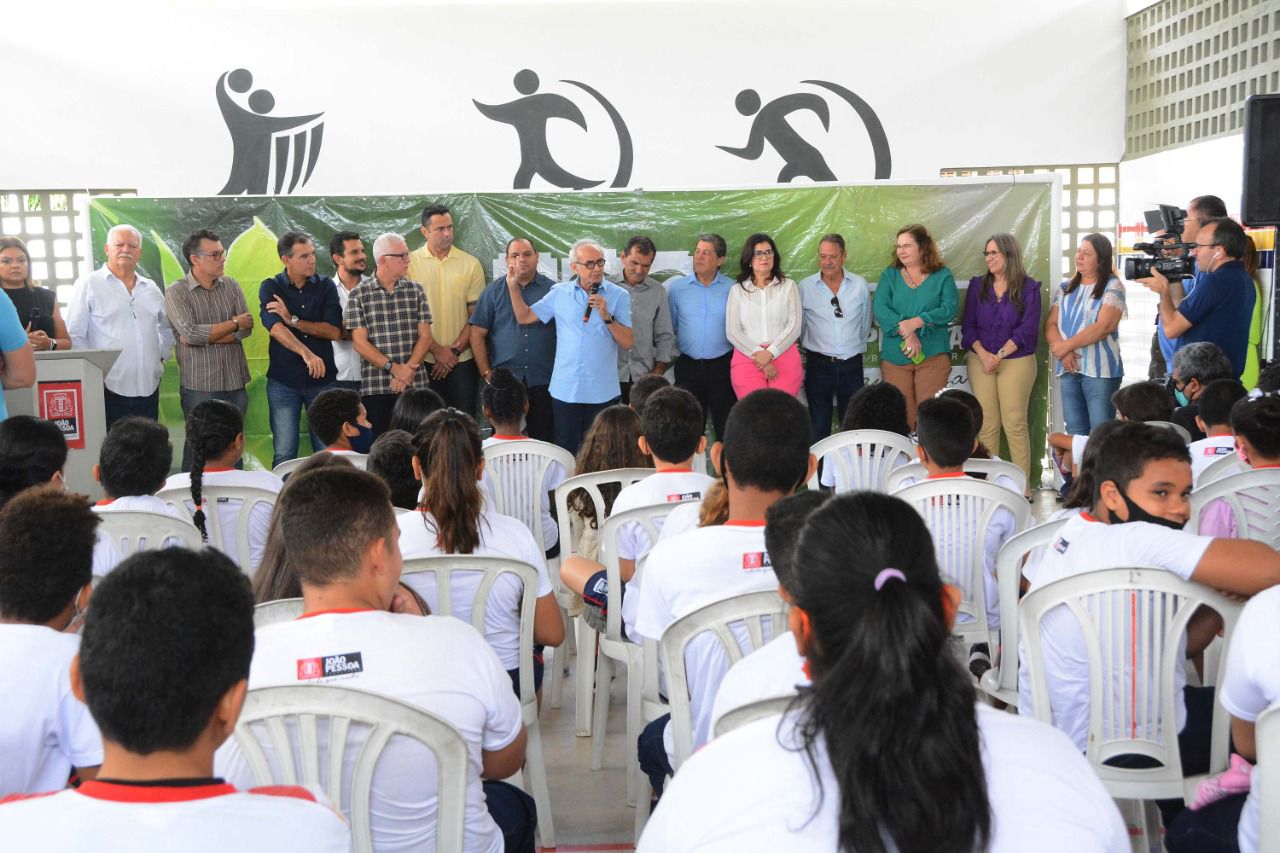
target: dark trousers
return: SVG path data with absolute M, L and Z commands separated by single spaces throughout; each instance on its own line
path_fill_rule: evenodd
M 333 387 L 355 391 L 358 395 L 360 391 L 360 384 L 359 380 L 352 381 L 338 380 L 333 383 Z
M 1242 811 L 1248 795 L 1242 793 L 1230 796 L 1197 810 L 1186 809 L 1177 817 L 1172 826 L 1166 827 L 1165 846 L 1170 853 L 1239 853 L 1238 830 Z
M 691 392 L 702 407 L 704 419 L 710 414 L 717 440 L 723 440 L 728 413 L 737 400 L 730 379 L 730 364 L 732 355 L 731 351 L 720 357 L 711 359 L 694 359 L 682 354 L 677 360 L 674 384 Z
M 249 401 L 248 392 L 244 388 L 228 391 L 201 391 L 180 387 L 180 403 L 184 416 L 184 420 L 190 416 L 191 411 L 201 403 L 211 400 L 219 400 L 231 403 L 241 411 L 242 415 L 247 412 Z M 184 439 L 182 470 L 189 471 L 191 466 L 191 453 L 189 445 Z M 242 463 L 238 462 L 236 468 L 242 467 Z
M 651 721 L 646 725 L 638 739 L 637 746 L 640 768 L 649 778 L 656 795 L 661 796 L 666 776 L 674 774 L 663 742 L 663 733 L 670 720 L 670 713 Z
M 811 352 L 806 355 L 804 385 L 812 424 L 811 441 L 816 442 L 831 435 L 833 420 L 832 400 L 834 396 L 836 407 L 835 414 L 842 419 L 850 399 L 864 384 L 862 353 L 847 359 L 837 359 L 818 353 Z
M 466 361 L 461 361 L 442 379 L 431 378 L 430 387 L 442 396 L 447 405 L 474 417 L 478 415 L 479 375 L 474 359 Z M 422 370 L 428 370 L 434 365 L 424 364 Z
M 107 431 L 109 431 L 116 421 L 128 416 L 139 416 L 158 420 L 159 387 L 150 395 L 138 397 L 126 396 L 117 394 L 104 387 L 104 406 Z
M 1162 381 L 1167 374 L 1171 371 L 1165 360 L 1160 344 L 1158 331 L 1152 334 L 1150 350 L 1150 359 L 1148 373 L 1148 380 L 1153 381 Z
M 547 442 L 554 442 L 555 438 L 554 421 L 552 399 L 547 385 L 535 386 L 531 387 L 526 385 L 529 407 L 525 420 L 527 434 L 529 438 Z
M 576 456 L 582 440 L 599 412 L 619 402 L 619 398 L 597 404 L 569 403 L 552 397 L 555 443 Z
M 631 406 L 631 389 L 633 385 L 633 381 L 620 381 L 620 395 L 619 400 L 621 404 Z
M 381 393 L 379 394 L 362 395 L 361 400 L 365 408 L 367 417 L 372 427 L 373 435 L 378 436 L 386 430 L 390 422 L 392 411 L 400 395 L 392 393 Z
M 534 853 L 537 818 L 535 802 L 529 794 L 507 782 L 494 780 L 486 780 L 482 782 L 488 812 L 503 834 L 505 853 Z

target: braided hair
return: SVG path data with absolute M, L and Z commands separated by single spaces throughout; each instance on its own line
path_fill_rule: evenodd
M 192 500 L 195 507 L 193 522 L 201 534 L 203 541 L 207 543 L 206 516 L 203 505 L 202 488 L 203 476 L 207 460 L 223 455 L 243 431 L 243 415 L 236 406 L 222 400 L 209 400 L 199 404 L 191 411 L 186 424 L 186 442 L 191 451 L 190 488 Z

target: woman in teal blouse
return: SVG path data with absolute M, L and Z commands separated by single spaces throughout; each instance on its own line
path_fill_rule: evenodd
M 873 311 L 882 333 L 880 356 L 882 379 L 898 388 L 906 396 L 909 425 L 914 432 L 918 402 L 930 398 L 946 385 L 950 371 L 950 324 L 956 319 L 958 307 L 957 287 L 951 271 L 944 265 L 933 239 L 923 224 L 905 226 L 897 234 L 893 262 L 880 276 L 875 291 Z

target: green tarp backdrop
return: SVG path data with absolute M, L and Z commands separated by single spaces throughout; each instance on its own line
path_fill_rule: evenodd
M 740 245 L 749 233 L 770 232 L 783 252 L 783 270 L 796 280 L 816 272 L 819 238 L 832 230 L 844 235 L 849 249 L 848 268 L 874 282 L 890 260 L 898 228 L 919 221 L 931 230 L 960 286 L 985 270 L 981 253 L 990 234 L 1007 230 L 1021 242 L 1030 276 L 1045 283 L 1055 248 L 1052 244 L 1053 185 L 1045 180 L 996 181 L 701 191 L 651 191 L 456 194 L 435 196 L 318 197 L 94 198 L 89 214 L 96 263 L 102 263 L 106 231 L 119 222 L 136 226 L 144 236 L 140 271 L 166 285 L 185 275 L 186 259 L 180 258 L 183 238 L 196 228 L 212 228 L 229 248 L 225 274 L 239 280 L 252 312 L 259 313 L 258 290 L 261 281 L 283 270 L 276 249 L 276 237 L 288 230 L 301 230 L 316 239 L 321 273 L 333 274 L 326 243 L 338 229 L 361 232 L 368 248 L 376 235 L 390 231 L 405 235 L 412 250 L 424 243 L 418 228 L 421 209 L 430 201 L 451 207 L 459 247 L 479 258 L 489 280 L 510 236 L 531 237 L 546 263 L 559 264 L 575 240 L 590 237 L 616 249 L 638 232 L 652 236 L 661 253 L 653 271 L 660 280 L 688 267 L 687 255 L 700 232 L 717 232 L 730 244 L 724 272 L 735 276 Z M 265 390 L 268 336 L 259 323 L 245 345 L 252 377 L 246 431 L 246 467 L 268 467 L 272 454 Z M 1042 341 L 1037 358 L 1041 367 L 1031 402 L 1032 447 L 1044 446 L 1048 353 Z M 178 440 L 182 430 L 176 362 L 170 361 L 161 388 L 161 416 Z M 953 329 L 953 383 L 964 383 L 958 324 Z M 878 376 L 878 345 L 872 340 L 865 363 L 871 378 Z

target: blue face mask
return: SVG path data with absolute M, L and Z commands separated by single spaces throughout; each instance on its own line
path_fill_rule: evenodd
M 349 437 L 348 440 L 352 450 L 357 453 L 366 454 L 370 451 L 373 440 L 373 432 L 371 426 L 363 426 L 359 424 L 353 424 L 358 431 L 357 435 Z

